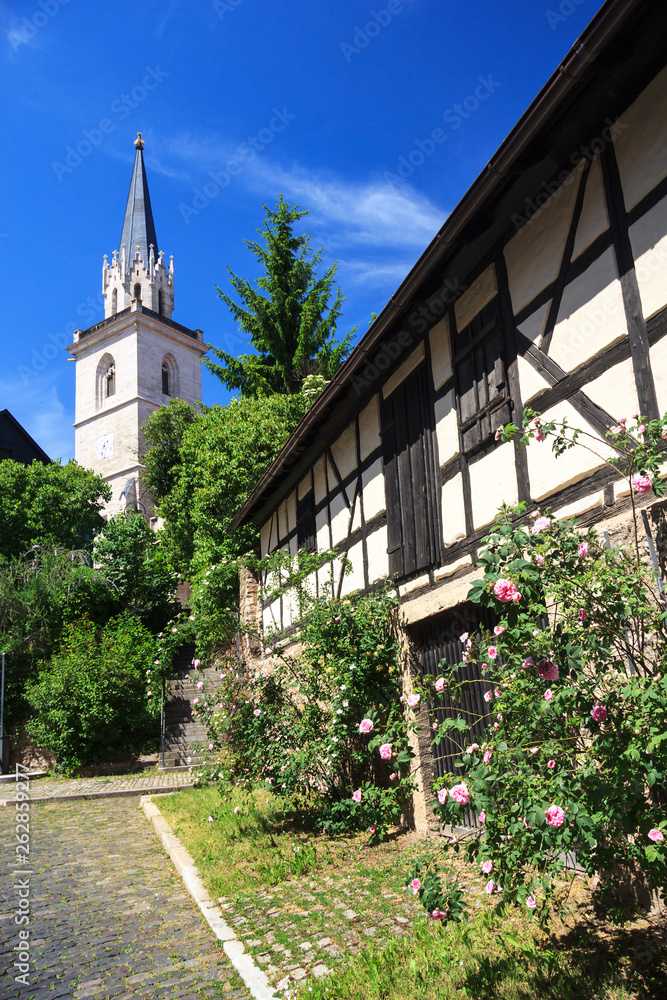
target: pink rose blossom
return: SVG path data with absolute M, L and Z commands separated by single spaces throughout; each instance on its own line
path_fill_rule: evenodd
M 543 567 L 545 562 L 545 558 L 542 554 L 537 554 L 535 559 L 537 567 Z
M 418 878 L 414 878 L 410 884 L 414 895 L 416 895 L 421 887 L 421 883 Z
M 551 769 L 555 768 L 555 760 L 551 759 L 547 764 L 547 766 L 550 770 Z
M 500 426 L 496 431 L 494 437 L 495 441 L 499 441 L 501 438 L 502 433 L 502 429 Z
M 195 705 L 199 704 L 199 698 L 195 698 L 194 700 L 193 698 L 193 705 Z
M 367 718 L 360 723 L 359 728 L 359 732 L 366 734 L 371 732 L 373 728 L 373 721 Z
M 369 831 L 371 834 L 375 834 L 375 826 L 373 825 L 372 824 L 369 828 Z
M 204 686 L 204 684 L 201 680 L 200 682 L 198 682 L 196 686 L 197 690 L 202 690 Z
M 547 689 L 544 694 L 544 700 L 548 702 L 552 700 L 553 696 L 553 691 L 552 693 L 551 689 Z
M 491 750 L 493 749 L 488 749 L 485 753 L 483 758 L 484 764 L 488 765 L 490 763 L 493 751 Z
M 530 748 L 529 752 L 534 755 L 538 753 L 539 752 L 539 748 L 537 747 L 532 747 L 534 748 Z
M 470 793 L 465 783 L 461 781 L 461 783 L 453 787 L 450 792 L 451 798 L 456 802 L 462 805 L 467 805 L 470 800 Z
M 525 670 L 533 666 L 533 661 L 532 657 L 529 656 L 523 661 L 522 666 Z
M 481 671 L 486 671 L 488 668 L 488 664 L 486 663 L 482 663 L 481 666 Z
M 389 760 L 392 755 L 392 748 L 390 743 L 386 743 L 381 745 L 379 749 L 380 757 L 384 760 Z
M 636 474 L 633 478 L 633 484 L 636 493 L 640 494 L 649 493 L 652 489 L 652 482 L 650 478 L 639 474 Z
M 563 825 L 565 818 L 565 813 L 562 807 L 552 804 L 545 812 L 547 824 L 553 827 L 560 827 Z
M 445 683 L 445 679 L 441 677 L 436 680 L 435 684 L 435 688 L 436 692 L 440 692 L 444 689 Z
M 469 755 L 473 753 L 475 750 L 479 748 L 479 744 L 475 743 L 472 744 L 466 748 L 465 753 Z
M 447 788 L 442 788 L 437 792 L 437 797 L 440 804 L 443 805 L 447 799 L 448 793 Z
M 578 546 L 578 554 L 580 558 L 585 558 L 589 553 L 589 543 L 586 541 L 581 541 Z
M 463 644 L 467 642 L 469 638 L 469 632 L 465 632 L 460 636 L 460 640 Z
M 484 811 L 483 811 L 479 813 L 478 818 L 480 823 L 484 824 L 486 820 L 486 815 Z
M 643 424 L 637 428 L 637 434 L 642 436 L 645 435 L 646 431 L 646 426 Z
M 487 690 L 484 694 L 484 701 L 488 703 L 492 700 L 493 696 L 493 692 L 491 690 Z
M 489 659 L 494 659 L 497 657 L 498 653 L 497 648 L 493 646 L 490 646 L 487 651 L 487 655 Z
M 559 670 L 557 665 L 548 659 L 544 659 L 539 662 L 537 670 L 540 678 L 544 680 L 556 680 L 559 676 Z
M 396 777 L 396 775 L 397 774 L 394 773 L 390 774 L 389 779 L 390 781 L 394 781 Z
M 647 834 L 648 838 L 654 842 L 664 842 L 664 835 L 660 830 L 653 828 Z
M 493 894 L 495 882 L 491 879 L 487 883 L 485 887 L 485 892 L 489 895 Z
M 492 861 L 488 860 L 483 863 L 481 867 L 484 874 L 490 874 L 493 869 Z
M 579 611 L 578 615 L 581 622 L 585 623 L 587 619 L 587 614 L 584 608 L 580 608 Z
M 526 906 L 531 909 L 535 909 L 537 904 L 535 899 L 533 896 L 529 896 L 526 901 Z
M 233 814 L 238 814 L 240 811 L 240 807 L 236 806 L 233 811 L 235 813 Z
M 214 744 L 210 743 L 208 746 L 209 751 L 212 751 L 214 748 Z
M 259 717 L 261 713 L 261 710 L 258 708 L 256 708 L 253 713 L 255 717 Z
M 505 627 L 502 625 L 496 625 L 493 631 L 496 636 L 500 635 L 505 631 Z
M 354 791 L 352 795 L 352 798 L 354 802 L 359 803 L 362 801 L 362 793 L 361 789 L 357 789 L 359 790 Z
M 433 730 L 437 730 L 438 729 L 438 725 L 437 721 L 434 721 L 432 724 L 432 728 Z
M 521 595 L 517 598 L 518 591 L 514 583 L 506 578 L 499 578 L 494 585 L 493 592 L 497 599 L 504 603 L 519 600 Z
M 593 708 L 590 713 L 592 718 L 597 722 L 604 722 L 607 717 L 607 709 L 603 706 L 598 703 Z
M 534 535 L 539 533 L 544 530 L 548 529 L 551 525 L 551 519 L 547 517 L 538 517 L 535 521 L 531 529 L 531 533 Z
M 407 703 L 409 707 L 413 708 L 417 706 L 420 700 L 420 694 L 412 694 L 407 697 Z
M 209 823 L 213 823 L 214 821 L 213 817 L 209 815 L 208 817 L 208 821 Z

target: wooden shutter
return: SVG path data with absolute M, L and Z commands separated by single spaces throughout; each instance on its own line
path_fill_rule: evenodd
M 457 334 L 455 340 L 455 353 L 453 361 L 460 404 L 461 431 L 463 440 L 463 449 L 466 454 L 472 453 L 490 440 L 497 429 L 511 420 L 511 405 L 504 352 L 503 333 L 500 321 L 498 297 L 483 308 L 471 323 Z
M 441 543 L 438 469 L 434 438 L 434 412 L 426 365 L 422 364 L 382 404 L 382 434 L 388 533 L 389 576 L 405 576 L 435 563 L 441 555 Z
M 314 494 L 311 489 L 303 498 L 297 501 L 297 544 L 299 549 L 304 549 L 308 551 L 315 551 L 316 547 L 316 535 Z

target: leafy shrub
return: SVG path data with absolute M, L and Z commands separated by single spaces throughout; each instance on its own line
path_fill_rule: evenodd
M 155 656 L 155 639 L 139 620 L 125 613 L 108 622 L 101 631 L 85 617 L 67 628 L 62 646 L 42 668 L 38 679 L 27 684 L 27 698 L 36 715 L 28 724 L 28 730 L 37 745 L 49 749 L 56 755 L 59 765 L 66 772 L 114 753 L 137 751 L 152 745 L 157 738 L 156 718 L 147 708 L 145 692 L 145 673 Z
M 411 785 L 410 770 L 412 754 L 408 744 L 408 724 L 401 708 L 399 667 L 402 651 L 395 622 L 396 599 L 383 592 L 354 600 L 311 600 L 300 632 L 301 648 L 298 657 L 283 656 L 276 646 L 272 671 L 248 678 L 237 661 L 224 664 L 214 701 L 203 682 L 196 712 L 205 720 L 211 746 L 218 754 L 202 776 L 245 787 L 263 781 L 280 793 L 296 795 L 317 791 L 325 801 L 320 821 L 332 832 L 371 827 L 372 838 L 384 837 L 388 826 L 399 821 Z M 361 720 L 367 720 L 368 731 L 360 731 Z

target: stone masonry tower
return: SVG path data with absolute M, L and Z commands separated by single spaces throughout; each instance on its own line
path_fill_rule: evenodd
M 75 331 L 74 342 L 66 349 L 76 358 L 75 456 L 78 463 L 100 474 L 112 487 L 112 498 L 105 512 L 109 516 L 128 507 L 150 514 L 150 500 L 142 486 L 142 455 L 145 449 L 142 428 L 152 412 L 176 397 L 195 405 L 201 403 L 201 357 L 206 351 L 201 330 L 191 330 L 171 320 L 174 303 L 174 269 L 172 256 L 168 268 L 158 248 L 142 152 L 144 144 L 139 133 L 135 142 L 136 154 L 121 236 L 120 250 L 114 250 L 111 265 L 104 255 L 103 284 L 105 319 L 83 331 Z

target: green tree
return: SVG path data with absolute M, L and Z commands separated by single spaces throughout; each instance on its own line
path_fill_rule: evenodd
M 179 417 L 178 404 L 172 404 L 174 437 L 165 434 L 165 416 L 159 412 L 150 417 L 145 429 L 146 440 L 152 446 L 145 457 L 147 489 L 157 500 L 159 513 L 163 518 L 173 564 L 181 574 L 192 579 L 216 561 L 233 558 L 255 547 L 258 530 L 251 523 L 230 534 L 228 529 L 235 515 L 309 407 L 311 401 L 302 394 L 275 395 L 264 398 L 233 400 L 227 407 L 215 406 L 183 423 Z M 230 569 L 227 580 L 230 586 L 235 573 Z
M 162 628 L 167 620 L 175 614 L 180 606 L 173 596 L 178 580 L 169 563 L 165 549 L 160 537 L 151 529 L 143 516 L 135 513 L 126 514 L 120 513 L 109 520 L 94 542 L 94 560 L 108 585 L 112 588 L 117 611 L 124 610 L 134 615 L 155 632 Z
M 310 235 L 294 233 L 294 224 L 308 212 L 288 205 L 281 197 L 274 211 L 264 205 L 266 230 L 258 230 L 264 241 L 245 241 L 255 257 L 264 268 L 264 274 L 257 279 L 258 292 L 251 283 L 230 271 L 232 287 L 240 299 L 240 303 L 219 288 L 218 293 L 258 353 L 235 358 L 221 350 L 213 348 L 212 352 L 221 364 L 205 359 L 204 364 L 230 390 L 240 390 L 243 396 L 254 397 L 299 392 L 307 376 L 318 375 L 327 380 L 333 376 L 351 350 L 352 331 L 338 343 L 333 337 L 344 299 L 339 288 L 331 305 L 337 265 L 333 265 L 320 277 L 316 277 L 323 251 L 313 253 L 310 248 Z
M 57 462 L 46 464 L 34 461 L 29 467 L 7 459 L 0 462 L 0 557 L 8 558 L 24 553 L 35 544 L 58 546 L 70 550 L 86 549 L 95 532 L 104 524 L 101 514 L 102 506 L 111 496 L 111 489 L 99 476 L 71 461 L 64 465 Z

